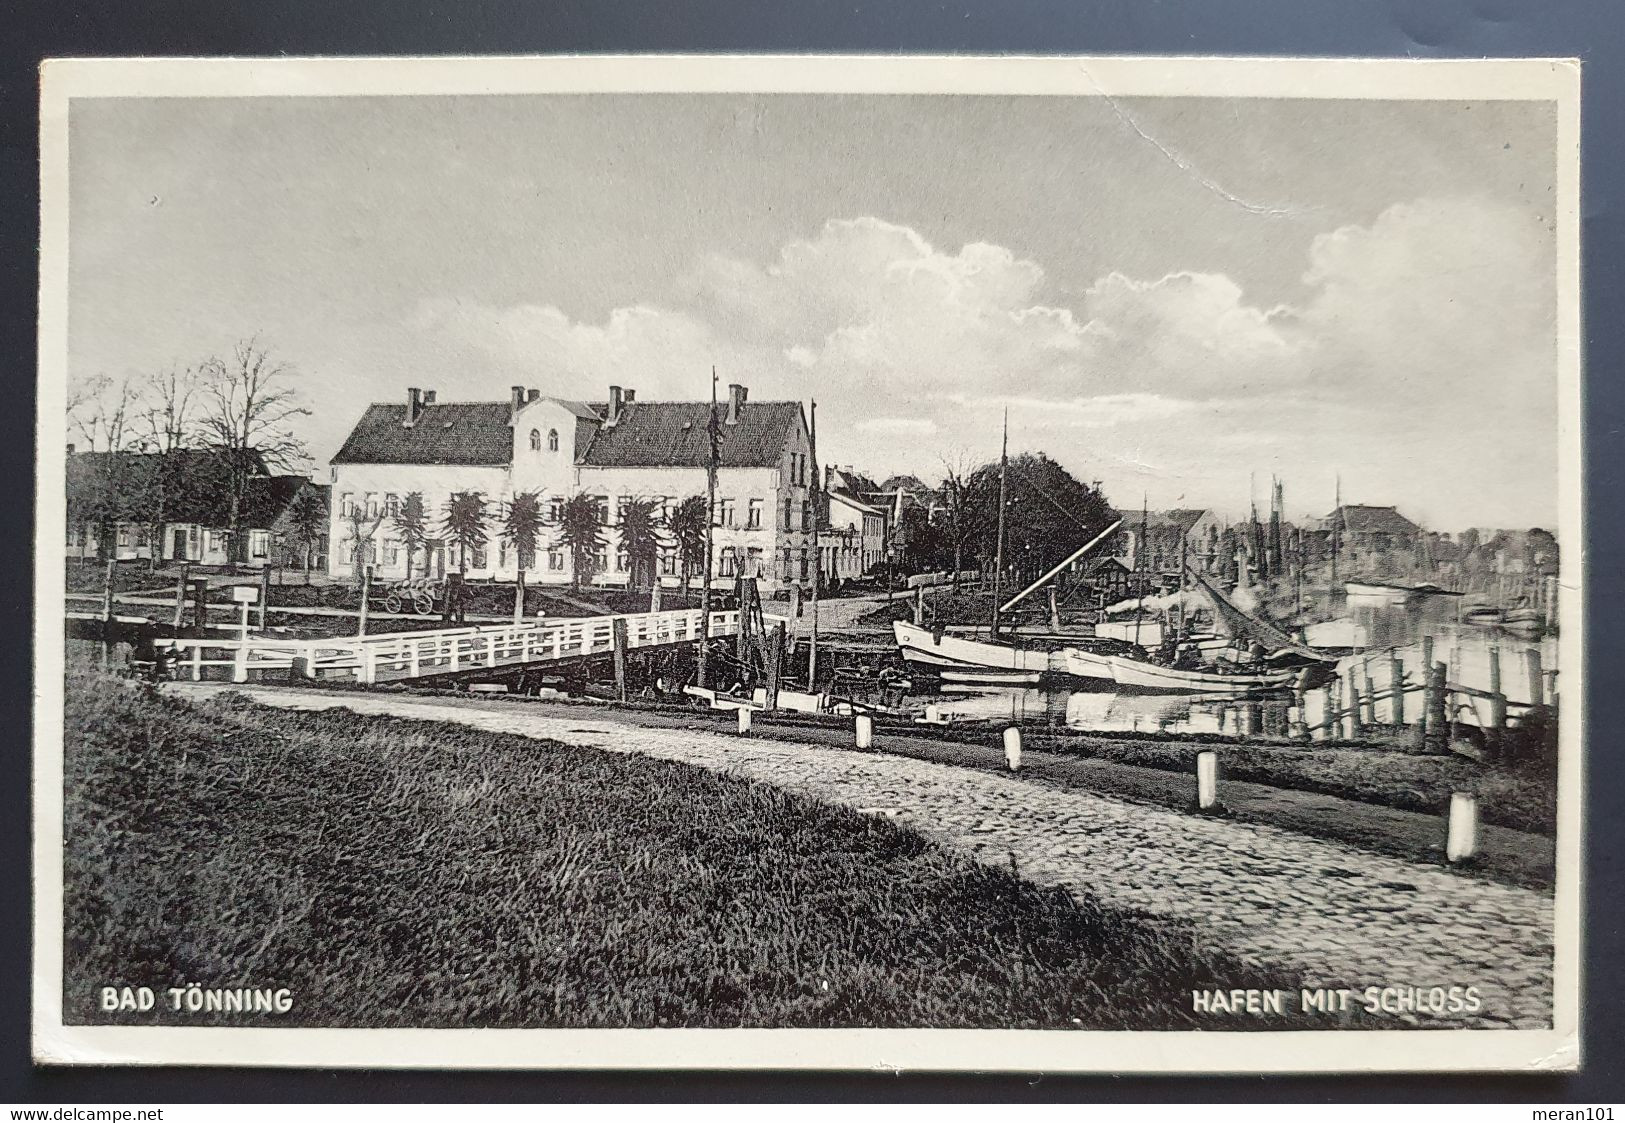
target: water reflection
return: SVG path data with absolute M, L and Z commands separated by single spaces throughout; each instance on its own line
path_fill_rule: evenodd
M 1006 720 L 1028 724 L 1043 724 L 1091 731 L 1191 733 L 1277 737 L 1286 737 L 1290 698 L 1243 699 L 1222 695 L 1177 695 L 1121 694 L 1108 691 L 1075 691 L 1037 687 L 968 687 L 948 689 L 943 697 L 931 703 L 928 715 L 939 720 Z

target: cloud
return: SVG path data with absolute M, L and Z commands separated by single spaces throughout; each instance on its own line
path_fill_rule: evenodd
M 707 256 L 642 304 L 613 310 L 599 323 L 576 321 L 550 303 L 497 308 L 447 298 L 422 302 L 411 326 L 579 395 L 600 395 L 610 382 L 636 387 L 644 397 L 693 397 L 711 367 L 751 385 L 753 397 L 818 398 L 821 449 L 835 459 L 869 456 L 879 470 L 924 470 L 936 463 L 944 437 L 996 448 L 999 409 L 1010 405 L 1014 429 L 1056 434 L 1056 453 L 1176 475 L 1202 474 L 1214 489 L 1230 488 L 1251 469 L 1308 472 L 1333 461 L 1370 474 L 1371 501 L 1390 502 L 1429 479 L 1434 490 L 1454 487 L 1464 451 L 1481 456 L 1524 430 L 1541 435 L 1536 447 L 1520 451 L 1525 472 L 1471 473 L 1460 494 L 1498 485 L 1527 509 L 1549 506 L 1555 471 L 1555 324 L 1551 234 L 1544 220 L 1518 207 L 1479 197 L 1419 199 L 1316 236 L 1306 251 L 1301 297 L 1288 306 L 1261 306 L 1225 273 L 1180 271 L 1149 279 L 1108 272 L 1068 308 L 1047 295 L 1043 266 L 999 246 L 974 241 L 950 252 L 910 228 L 872 217 L 829 221 L 809 237 L 791 240 L 766 261 Z M 1060 435 L 1065 429 L 1090 433 L 1087 450 Z

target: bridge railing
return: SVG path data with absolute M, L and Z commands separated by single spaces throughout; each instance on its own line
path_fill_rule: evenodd
M 156 641 L 174 653 L 176 674 L 194 679 L 223 678 L 245 683 L 259 673 L 279 671 L 295 676 L 314 678 L 348 675 L 363 683 L 534 663 L 547 663 L 613 653 L 617 621 L 624 621 L 627 649 L 697 641 L 700 635 L 701 610 L 691 609 L 654 613 L 525 621 L 518 623 L 310 640 L 251 637 L 247 639 L 185 638 Z M 737 610 L 711 612 L 709 635 L 736 635 L 740 621 Z

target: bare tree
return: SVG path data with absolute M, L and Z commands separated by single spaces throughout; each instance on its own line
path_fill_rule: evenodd
M 942 456 L 944 472 L 943 492 L 945 505 L 941 520 L 941 532 L 953 552 L 953 570 L 952 587 L 957 592 L 960 573 L 963 569 L 964 553 L 982 536 L 987 520 L 987 503 L 979 502 L 977 493 L 983 483 L 976 473 L 980 466 L 967 450 L 961 449 Z
M 276 359 L 254 337 L 238 343 L 229 358 L 212 357 L 202 364 L 202 406 L 199 426 L 204 440 L 225 458 L 228 481 L 228 545 L 233 563 L 243 560 L 246 542 L 242 520 L 249 481 L 263 469 L 294 469 L 307 459 L 304 444 L 290 431 L 291 422 L 311 412 L 300 404 L 297 391 L 287 384 L 296 372 L 293 367 Z
M 197 367 L 172 365 L 148 377 L 144 385 L 143 404 L 139 420 L 143 444 L 158 454 L 151 477 L 152 490 L 150 510 L 151 567 L 156 570 L 162 561 L 164 528 L 169 523 L 177 501 L 188 488 L 187 467 L 176 454 L 192 446 L 198 438 L 198 401 L 203 378 Z
M 84 440 L 87 452 L 103 454 L 90 460 L 87 470 L 69 472 L 68 516 L 81 526 L 96 526 L 98 538 L 98 555 L 105 560 L 116 556 L 116 527 L 141 511 L 144 481 L 136 458 L 127 454 L 134 440 L 135 421 L 140 409 L 140 393 L 127 378 L 116 383 L 106 376 L 98 376 L 69 390 L 68 419 L 70 429 Z

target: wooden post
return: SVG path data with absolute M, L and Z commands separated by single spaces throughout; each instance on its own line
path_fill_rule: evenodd
M 114 550 L 114 556 L 109 557 L 105 570 L 102 611 L 104 641 L 110 642 L 111 634 L 111 624 L 114 614 L 114 588 L 116 580 L 116 544 Z
M 1506 722 L 1506 697 L 1502 690 L 1502 682 L 1499 646 L 1491 646 L 1488 653 L 1489 667 L 1489 687 L 1492 697 L 1488 699 L 1489 715 L 1489 727 L 1487 739 L 1492 747 L 1499 749 L 1503 741 Z
M 1526 664 L 1530 697 L 1530 701 L 1533 706 L 1545 706 L 1544 679 L 1540 649 L 1532 646 L 1526 650 Z
M 185 627 L 185 609 L 186 597 L 189 579 L 189 563 L 183 562 L 181 566 L 176 586 L 176 600 L 173 621 L 173 626 L 177 634 Z
M 1446 707 L 1446 689 L 1448 669 L 1444 662 L 1434 662 L 1429 670 L 1426 700 L 1427 725 L 1426 746 L 1431 752 L 1447 752 L 1450 738 L 1450 723 Z
M 1419 751 L 1427 751 L 1431 734 L 1429 727 L 1432 716 L 1432 665 L 1433 640 L 1431 636 L 1424 636 L 1421 641 L 1421 677 L 1423 685 L 1423 702 L 1416 726 L 1415 745 Z
M 1012 726 L 1005 729 L 1003 733 L 1003 744 L 1008 767 L 1012 771 L 1020 771 L 1022 764 L 1022 737 L 1020 728 Z
M 924 620 L 924 587 L 915 587 L 914 593 L 913 614 L 913 623 L 917 626 L 923 626 Z
M 783 622 L 776 622 L 773 626 L 768 648 L 767 684 L 766 689 L 766 708 L 774 711 L 778 706 L 779 683 L 785 655 L 786 639 L 786 630 Z
M 1196 767 L 1198 786 L 1198 808 L 1205 811 L 1214 809 L 1218 804 L 1217 793 L 1218 765 L 1216 751 L 1204 751 L 1197 754 Z
M 752 710 L 747 706 L 740 706 L 736 712 L 738 724 L 737 730 L 739 735 L 746 736 L 750 735 L 752 724 Z
M 194 613 L 194 626 L 202 633 L 206 632 L 208 624 L 207 607 L 207 580 L 197 579 L 192 582 L 192 590 Z
M 1475 797 L 1472 793 L 1457 792 L 1452 794 L 1448 818 L 1446 856 L 1449 862 L 1457 863 L 1469 860 L 1476 856 L 1478 848 L 1478 811 Z
M 1390 653 L 1391 716 L 1393 725 L 1400 727 L 1405 726 L 1404 673 L 1403 663 L 1396 653 Z
M 611 621 L 612 633 L 614 670 L 617 698 L 623 702 L 627 700 L 627 651 L 628 643 L 627 622 L 624 617 L 618 616 Z
M 262 568 L 259 592 L 259 628 L 263 633 L 267 627 L 267 608 L 269 597 L 271 566 L 270 562 L 265 562 Z
M 866 714 L 858 714 L 855 720 L 855 746 L 860 749 L 868 749 L 872 746 L 873 727 L 872 718 Z
M 1051 585 L 1048 590 L 1048 604 L 1051 630 L 1058 633 L 1061 628 L 1058 606 L 1057 592 L 1055 586 Z
M 453 584 L 456 574 L 444 574 L 442 597 L 442 622 L 448 625 L 453 621 Z
M 358 636 L 365 636 L 367 632 L 371 582 L 372 582 L 372 566 L 363 566 L 363 572 L 358 613 Z
M 1362 697 L 1365 707 L 1363 716 L 1365 728 L 1370 728 L 1377 725 L 1376 690 L 1369 659 L 1361 663 L 1363 683 L 1362 688 Z
M 1362 734 L 1361 701 L 1358 679 L 1359 663 L 1350 665 L 1346 673 L 1346 736 L 1351 740 L 1359 738 Z
M 525 588 L 524 569 L 519 569 L 516 578 L 515 598 L 513 620 L 516 625 L 524 622 L 525 612 Z

